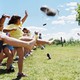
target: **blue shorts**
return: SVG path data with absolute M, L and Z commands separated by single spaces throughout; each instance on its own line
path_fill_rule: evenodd
M 6 46 L 11 50 L 14 50 L 14 47 L 9 45 Z
M 14 50 L 14 47 L 9 45 L 3 45 L 3 41 L 1 39 L 0 42 L 0 54 L 2 50 L 6 47 L 7 47 L 11 50 Z

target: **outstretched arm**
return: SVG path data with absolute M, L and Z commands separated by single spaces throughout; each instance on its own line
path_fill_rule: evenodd
M 2 15 L 2 17 L 0 19 L 0 24 L 4 24 L 4 23 L 6 19 L 6 18 L 10 18 L 10 16 L 6 15 Z
M 14 28 L 12 29 L 3 29 L 3 32 L 7 33 L 5 32 L 15 31 L 18 29 Z
M 21 21 L 22 21 L 22 25 L 24 23 L 28 16 L 27 11 L 25 11 L 25 15 Z

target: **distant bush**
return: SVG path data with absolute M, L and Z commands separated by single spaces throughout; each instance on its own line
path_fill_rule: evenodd
M 80 40 L 75 40 L 72 38 L 67 41 L 65 39 L 62 41 L 58 39 L 56 39 L 54 40 L 54 44 L 57 45 L 67 46 L 71 45 L 69 46 L 80 46 Z

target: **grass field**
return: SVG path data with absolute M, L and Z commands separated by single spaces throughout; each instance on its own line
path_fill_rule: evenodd
M 34 51 L 33 50 L 33 54 L 25 59 L 24 62 L 24 67 L 23 72 L 29 75 L 27 76 L 29 77 L 26 77 L 19 79 L 16 78 L 17 72 L 18 72 L 17 63 L 13 63 L 16 67 L 15 66 L 15 71 L 14 73 L 6 74 L 4 71 L 4 69 L 7 67 L 3 66 L 0 66 L 0 80 L 80 80 L 80 46 L 65 46 L 67 47 L 56 46 L 50 45 L 52 46 L 45 46 L 47 47 L 43 50 L 40 49 L 40 48 Z M 49 61 L 46 55 L 48 54 L 46 53 L 50 53 L 51 57 L 51 58 Z

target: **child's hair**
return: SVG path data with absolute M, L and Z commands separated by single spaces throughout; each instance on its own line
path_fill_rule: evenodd
M 18 19 L 21 19 L 21 17 L 16 15 L 13 15 L 10 20 L 9 19 L 8 25 L 11 24 L 16 24 Z
M 25 29 L 27 34 L 28 33 L 30 32 L 27 28 L 23 28 L 22 32 L 23 30 L 23 33 Z
M 35 31 L 34 33 L 37 35 L 38 35 L 38 32 Z

